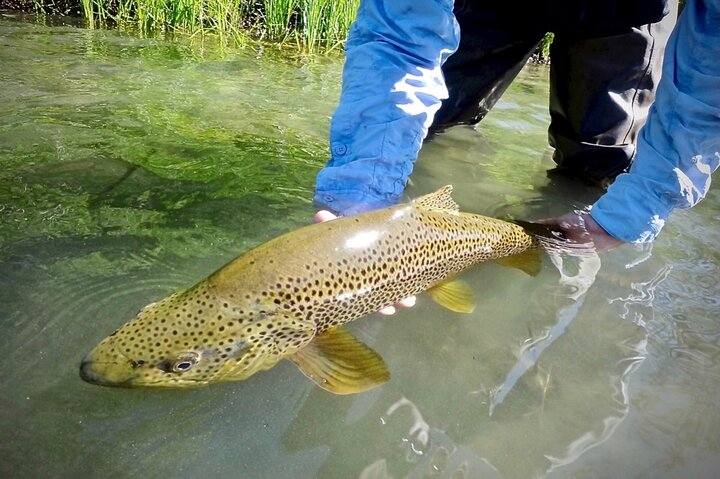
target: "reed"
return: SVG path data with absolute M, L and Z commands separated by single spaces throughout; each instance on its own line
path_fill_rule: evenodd
M 142 33 L 180 32 L 192 35 L 216 35 L 224 40 L 235 39 L 241 41 L 249 35 L 282 43 L 291 42 L 304 51 L 329 51 L 343 44 L 358 7 L 360 0 L 79 0 L 83 14 L 90 27 L 102 27 L 111 24 L 139 29 Z M 54 0 L 34 0 L 39 11 Z
M 293 29 L 297 20 L 299 4 L 299 0 L 265 0 L 262 18 L 264 31 L 271 39 L 278 41 L 284 41 Z

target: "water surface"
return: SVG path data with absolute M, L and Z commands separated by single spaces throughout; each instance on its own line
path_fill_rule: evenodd
M 417 306 L 389 318 L 375 315 L 356 322 L 349 328 L 387 360 L 393 379 L 382 388 L 347 398 L 320 391 L 287 361 L 246 381 L 193 390 L 109 389 L 86 384 L 77 377 L 78 362 L 87 351 L 146 304 L 193 283 L 252 246 L 312 220 L 312 180 L 326 159 L 328 122 L 340 89 L 341 59 L 305 59 L 254 46 L 223 52 L 178 41 L 144 39 L 112 31 L 91 31 L 57 22 L 44 25 L 23 17 L 0 18 L 0 292 L 3 366 L 0 370 L 0 477 L 185 477 L 218 476 L 255 478 L 586 477 L 715 477 L 720 467 L 720 272 L 719 194 L 715 188 L 698 208 L 675 213 L 653 248 L 623 247 L 583 261 L 567 256 L 545 256 L 543 272 L 536 278 L 491 263 L 464 276 L 477 291 L 479 306 L 471 316 L 447 312 L 422 295 Z M 412 197 L 452 182 L 463 210 L 501 217 L 534 219 L 556 215 L 589 204 L 600 192 L 545 175 L 552 164 L 546 142 L 548 70 L 529 66 L 479 128 L 459 127 L 436 137 L 424 147 L 407 192 Z

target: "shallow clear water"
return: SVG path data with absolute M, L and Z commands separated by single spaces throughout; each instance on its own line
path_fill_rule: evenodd
M 675 214 L 652 249 L 620 248 L 580 264 L 575 258 L 545 256 L 543 272 L 536 278 L 490 263 L 465 275 L 477 292 L 480 307 L 469 317 L 448 312 L 421 296 L 417 306 L 389 318 L 375 315 L 353 323 L 349 329 L 386 358 L 392 380 L 379 389 L 347 398 L 320 391 L 287 361 L 246 381 L 192 390 L 109 389 L 82 383 L 77 374 L 78 361 L 90 348 L 146 304 L 196 281 L 252 246 L 312 220 L 312 179 L 325 160 L 327 127 L 339 91 L 340 59 L 306 60 L 252 47 L 220 55 L 212 49 L 67 26 L 43 26 L 22 17 L 0 17 L 0 346 L 4 359 L 0 374 L 0 477 L 199 477 L 203 475 L 256 478 L 583 477 L 716 477 L 720 466 L 720 237 L 720 194 L 716 188 L 699 207 Z M 552 166 L 546 142 L 547 69 L 528 67 L 480 128 L 456 128 L 430 141 L 423 150 L 407 194 L 412 197 L 452 182 L 463 210 L 496 216 L 534 219 L 559 214 L 591 202 L 598 192 L 573 183 L 547 179 L 546 170 Z

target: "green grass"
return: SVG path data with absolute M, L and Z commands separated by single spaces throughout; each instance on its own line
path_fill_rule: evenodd
M 250 36 L 281 43 L 292 43 L 303 51 L 330 51 L 344 44 L 351 23 L 355 17 L 360 0 L 79 0 L 83 15 L 91 28 L 114 24 L 121 28 L 131 28 L 147 34 L 174 32 L 189 34 L 195 36 L 215 35 L 225 42 L 234 40 L 241 43 Z M 53 0 L 34 0 L 38 10 L 44 10 L 52 4 Z
M 550 58 L 550 47 L 554 39 L 554 33 L 548 31 L 544 36 L 540 43 L 538 49 L 540 57 L 545 60 Z

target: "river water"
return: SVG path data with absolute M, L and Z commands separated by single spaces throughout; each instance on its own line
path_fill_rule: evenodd
M 341 59 L 307 58 L 253 45 L 224 51 L 200 42 L 143 39 L 123 32 L 86 30 L 49 17 L 43 22 L 4 12 L 0 19 L 0 343 L 4 361 L 0 373 L 0 477 L 37 477 L 440 478 L 712 478 L 720 469 L 720 190 L 714 189 L 697 208 L 675 213 L 652 248 L 626 246 L 587 259 L 547 253 L 538 277 L 489 263 L 464 275 L 478 295 L 478 307 L 472 315 L 449 313 L 421 295 L 416 307 L 389 317 L 374 315 L 349 325 L 353 333 L 385 357 L 393 378 L 385 386 L 356 396 L 335 396 L 318 389 L 287 361 L 246 381 L 190 390 L 114 389 L 85 384 L 78 376 L 79 361 L 93 346 L 148 303 L 196 282 L 248 248 L 311 221 L 313 177 L 326 159 L 328 121 L 340 90 Z M 425 145 L 407 191 L 410 198 L 452 182 L 462 210 L 500 217 L 534 219 L 557 215 L 592 202 L 600 192 L 545 175 L 552 164 L 546 141 L 548 69 L 529 66 L 479 128 L 459 127 L 438 136 Z

